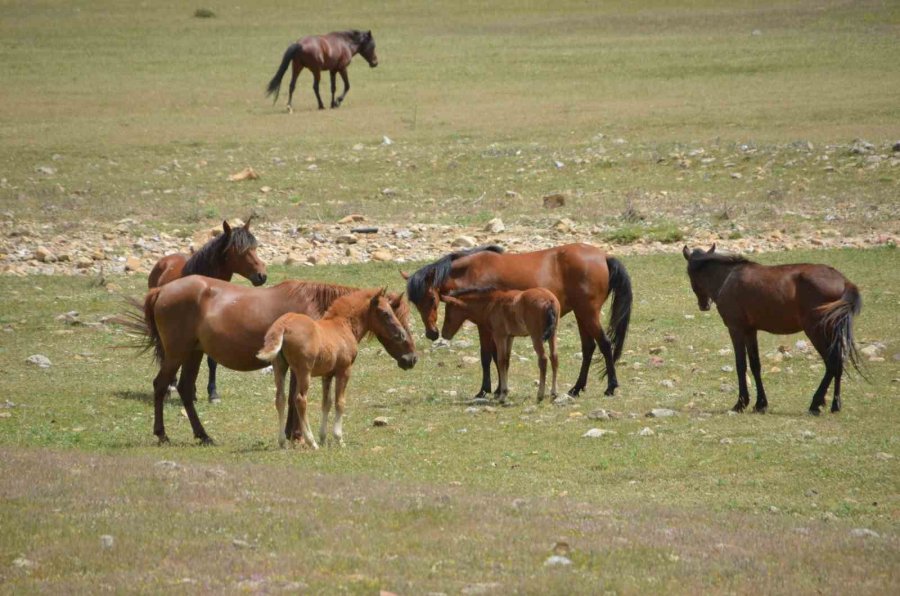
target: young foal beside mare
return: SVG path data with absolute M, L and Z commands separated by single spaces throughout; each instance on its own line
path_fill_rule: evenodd
M 267 279 L 266 265 L 257 256 L 257 240 L 250 231 L 251 216 L 243 226 L 232 228 L 227 221 L 223 221 L 223 231 L 190 256 L 178 253 L 165 256 L 158 261 L 148 277 L 148 289 L 157 288 L 176 279 L 190 275 L 201 275 L 229 282 L 235 273 L 246 278 L 255 286 L 263 285 Z M 219 401 L 216 384 L 217 364 L 211 357 L 207 357 L 209 376 L 207 388 L 209 401 L 214 403 Z
M 750 404 L 746 376 L 747 356 L 756 385 L 755 411 L 764 412 L 768 404 L 762 381 L 757 339 L 757 330 L 778 334 L 789 334 L 804 331 L 824 361 L 826 372 L 812 399 L 809 411 L 817 416 L 826 404 L 825 396 L 830 384 L 834 379 L 834 396 L 830 410 L 837 413 L 841 408 L 840 391 L 841 376 L 848 361 L 858 370 L 858 356 L 853 339 L 852 325 L 854 316 L 860 313 L 862 302 L 858 288 L 835 269 L 824 265 L 798 264 L 767 266 L 752 262 L 740 256 L 715 253 L 715 243 L 708 251 L 683 247 L 683 255 L 688 263 L 688 274 L 701 311 L 709 310 L 712 301 L 729 331 L 734 348 L 740 397 L 732 410 L 740 412 Z
M 342 419 L 345 407 L 345 393 L 352 366 L 358 354 L 358 344 L 368 333 L 373 333 L 403 370 L 411 369 L 416 364 L 415 345 L 407 324 L 407 312 L 402 295 L 387 295 L 386 290 L 377 288 L 358 291 L 335 300 L 322 319 L 316 320 L 304 314 L 287 313 L 276 320 L 267 331 L 263 346 L 257 354 L 258 359 L 273 363 L 276 387 L 276 406 L 278 418 L 278 442 L 283 446 L 286 440 L 285 421 L 284 379 L 288 369 L 297 376 L 297 387 L 289 397 L 300 417 L 300 429 L 306 442 L 314 449 L 318 448 L 311 432 L 307 416 L 307 400 L 311 377 L 323 377 L 322 419 L 320 429 L 320 441 L 324 446 L 327 436 L 327 425 L 331 404 L 330 387 L 335 380 L 335 407 L 334 436 L 339 445 L 343 446 Z
M 545 352 L 543 342 L 549 341 L 549 359 L 552 369 L 551 397 L 556 397 L 558 363 L 556 335 L 557 325 L 560 315 L 560 303 L 553 293 L 543 288 L 534 288 L 523 291 L 511 290 L 501 291 L 490 288 L 465 288 L 441 296 L 441 300 L 447 304 L 441 335 L 446 339 L 452 339 L 466 319 L 470 320 L 478 325 L 489 328 L 497 351 L 497 362 L 499 378 L 499 398 L 501 403 L 505 402 L 508 392 L 508 374 L 513 337 L 530 336 L 538 359 L 540 378 L 537 400 L 541 402 L 544 398 L 548 357 Z

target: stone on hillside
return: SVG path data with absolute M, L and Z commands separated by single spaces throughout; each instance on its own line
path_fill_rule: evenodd
M 35 256 L 39 261 L 51 263 L 56 261 L 57 258 L 50 250 L 43 246 L 39 246 L 35 251 Z
M 378 416 L 380 417 L 376 417 L 373 421 L 373 426 L 378 427 L 383 427 L 388 425 L 389 423 L 389 418 L 382 416 Z
M 589 419 L 596 420 L 608 420 L 611 418 L 608 412 L 604 409 L 598 409 L 590 412 L 587 416 Z
M 51 361 L 45 356 L 41 354 L 36 354 L 29 356 L 26 360 L 26 362 L 37 366 L 41 368 L 47 368 L 51 367 Z
M 516 198 L 519 196 L 517 192 L 511 190 L 507 190 L 506 192 L 505 190 L 505 196 L 508 198 Z M 900 143 L 897 144 L 900 145 Z M 900 149 L 896 149 L 899 150 L 900 150 Z
M 880 345 L 876 344 L 871 344 L 864 347 L 859 350 L 861 354 L 867 357 L 874 357 L 879 356 L 882 349 Z
M 656 434 L 652 429 L 648 427 L 645 427 L 637 433 L 638 435 L 643 437 L 652 436 Z
M 574 398 L 566 394 L 563 394 L 553 400 L 553 405 L 558 406 L 566 406 L 573 405 L 576 401 Z
M 554 555 L 545 560 L 544 566 L 568 566 L 572 565 L 572 561 L 567 557 L 559 555 Z
M 346 224 L 365 221 L 365 216 L 358 214 L 350 214 L 338 220 L 337 224 Z
M 677 412 L 671 409 L 665 408 L 655 408 L 646 414 L 647 417 L 657 418 L 661 418 L 670 417 L 677 415 Z
M 554 226 L 554 230 L 560 233 L 572 233 L 575 229 L 575 223 L 571 219 L 565 218 L 561 218 L 555 222 Z
M 378 249 L 371 253 L 371 257 L 373 261 L 385 262 L 393 260 L 394 257 L 390 251 L 385 249 Z
M 248 166 L 242 170 L 227 177 L 229 181 L 235 181 L 254 180 L 259 178 L 259 174 L 251 167 Z
M 355 151 L 360 151 L 364 149 L 365 147 L 362 143 L 358 143 L 354 145 L 353 145 L 352 149 Z
M 472 365 L 476 365 L 480 363 L 480 358 L 472 356 L 463 356 L 462 359 L 463 364 L 471 366 Z
M 584 438 L 599 438 L 605 435 L 610 434 L 616 434 L 615 431 L 597 428 L 591 428 L 581 436 Z
M 357 244 L 358 240 L 355 235 L 351 234 L 344 234 L 339 236 L 334 240 L 338 244 Z
M 383 135 L 382 145 L 388 146 L 393 144 L 393 142 L 390 138 L 385 135 L 384 137 Z
M 475 238 L 468 236 L 460 236 L 451 241 L 451 247 L 458 248 L 471 248 L 476 246 L 477 242 Z
M 505 231 L 505 226 L 503 222 L 500 218 L 494 218 L 489 221 L 483 230 L 493 233 L 501 233 Z
M 867 528 L 855 528 L 850 531 L 850 535 L 854 537 L 871 538 L 878 538 L 881 536 L 876 532 Z
M 101 548 L 107 549 L 111 549 L 114 545 L 114 536 L 106 534 L 108 535 L 100 535 L 100 542 Z
M 383 188 L 381 192 L 382 195 L 388 197 L 394 196 L 397 194 L 397 190 L 393 188 Z
M 885 452 L 877 452 L 874 457 L 878 460 L 881 461 L 887 461 L 893 459 L 894 456 L 892 454 Z
M 548 209 L 552 209 L 559 208 L 565 206 L 566 202 L 566 198 L 563 194 L 555 193 L 556 194 L 547 195 L 543 197 L 543 207 Z
M 125 262 L 125 271 L 132 271 L 136 272 L 140 270 L 141 266 L 141 262 L 140 259 L 134 256 L 129 256 Z
M 56 174 L 56 169 L 49 166 L 39 166 L 35 168 L 35 172 L 50 176 Z

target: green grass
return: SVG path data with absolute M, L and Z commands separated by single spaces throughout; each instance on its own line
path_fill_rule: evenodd
M 477 352 L 475 331 L 467 328 L 449 349 L 431 350 L 414 320 L 421 358 L 415 370 L 402 373 L 374 342 L 364 346 L 350 383 L 344 449 L 302 450 L 276 448 L 272 376 L 222 371 L 222 406 L 200 405 L 201 418 L 219 446 L 196 447 L 176 401 L 168 402 L 165 415 L 173 445 L 160 449 L 152 435 L 151 362 L 119 347 L 127 338 L 108 326 L 69 326 L 53 317 L 74 308 L 88 324 L 122 309 L 117 297 L 81 278 L 0 278 L 0 299 L 4 304 L 0 356 L 4 398 L 16 404 L 0 422 L 0 442 L 8 485 L 2 489 L 0 555 L 9 561 L 21 555 L 40 563 L 29 576 L 20 570 L 2 571 L 11 590 L 136 581 L 145 590 L 163 589 L 186 576 L 211 589 L 236 589 L 240 581 L 264 581 L 268 587 L 301 580 L 314 591 L 390 589 L 400 592 L 458 589 L 480 582 L 498 582 L 504 590 L 592 591 L 597 584 L 618 591 L 746 591 L 760 585 L 775 591 L 889 591 L 896 586 L 898 489 L 897 459 L 881 460 L 875 454 L 897 452 L 896 384 L 898 252 L 883 250 L 769 254 L 762 262 L 819 261 L 836 266 L 862 287 L 865 306 L 856 328 L 860 342 L 885 342 L 887 361 L 866 363 L 871 384 L 854 377 L 844 384 L 844 412 L 810 419 L 804 412 L 823 371 L 819 360 L 794 351 L 795 337 L 760 336 L 770 414 L 726 416 L 736 397 L 734 373 L 720 370 L 733 362 L 725 329 L 715 314 L 698 313 L 679 255 L 632 257 L 625 261 L 635 284 L 635 315 L 619 374 L 622 386 L 615 398 L 604 398 L 595 366 L 586 396 L 572 409 L 545 404 L 532 411 L 536 365 L 525 341 L 517 341 L 511 375 L 514 407 L 468 415 L 463 402 L 479 383 L 479 369 L 461 359 Z M 394 266 L 376 265 L 272 270 L 272 282 L 296 275 L 358 285 L 402 285 Z M 563 388 L 574 380 L 579 362 L 574 319 L 566 316 L 560 328 Z M 554 571 L 541 567 L 555 540 L 570 542 L 574 569 Z M 655 406 L 678 409 L 675 419 L 651 420 L 642 415 Z M 44 371 L 23 362 L 33 352 L 48 355 L 54 366 Z M 589 421 L 584 415 L 600 407 L 621 413 L 612 421 Z M 116 278 L 127 294 L 142 292 L 142 278 Z M 99 534 L 115 534 L 123 550 L 100 550 Z M 594 425 L 617 432 L 594 441 L 580 436 Z M 868 527 L 882 535 L 875 540 L 850 537 L 850 529 Z M 174 460 L 185 468 L 171 473 L 153 466 L 157 460 Z M 776 364 L 770 357 L 783 344 L 793 356 Z M 662 366 L 651 365 L 650 351 L 663 345 Z M 250 551 L 231 546 L 235 537 L 255 545 Z M 388 416 L 388 428 L 371 427 L 375 416 Z M 657 433 L 649 438 L 635 434 L 647 425 Z

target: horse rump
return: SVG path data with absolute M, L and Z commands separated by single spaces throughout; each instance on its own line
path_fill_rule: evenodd
M 263 346 L 258 352 L 256 356 L 259 359 L 266 362 L 272 362 L 280 353 L 282 348 L 284 332 L 289 320 L 293 315 L 293 313 L 288 313 L 278 318 L 269 328 L 266 333 Z

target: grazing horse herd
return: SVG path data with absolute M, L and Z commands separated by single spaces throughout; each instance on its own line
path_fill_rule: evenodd
M 403 295 L 388 292 L 386 288 L 358 289 L 340 285 L 292 280 L 267 288 L 241 286 L 228 282 L 236 272 L 258 287 L 266 281 L 266 267 L 256 255 L 257 242 L 247 225 L 232 229 L 225 221 L 222 232 L 191 256 L 169 255 L 153 268 L 137 326 L 160 366 L 154 381 L 154 432 L 161 444 L 168 441 L 163 420 L 164 400 L 180 369 L 177 389 L 196 439 L 212 444 L 195 411 L 196 381 L 203 355 L 233 370 L 248 371 L 274 366 L 279 444 L 297 438 L 317 449 L 307 417 L 307 400 L 311 377 L 322 377 L 323 397 L 319 442 L 325 444 L 334 386 L 335 419 L 333 432 L 336 442 L 342 446 L 346 390 L 361 339 L 373 334 L 402 370 L 412 369 L 418 360 L 408 321 L 409 307 Z M 491 363 L 496 362 L 500 381 L 494 396 L 505 403 L 512 341 L 515 336 L 530 336 L 539 363 L 538 402 L 545 396 L 547 360 L 552 367 L 551 395 L 557 395 L 557 330 L 560 317 L 575 313 L 582 346 L 581 371 L 569 394 L 575 397 L 585 389 L 593 351 L 598 346 L 605 361 L 606 395 L 612 396 L 618 384 L 615 365 L 623 351 L 633 305 L 631 281 L 622 263 L 589 244 L 573 244 L 527 253 L 507 253 L 495 245 L 454 252 L 404 277 L 409 300 L 420 313 L 428 339 L 452 338 L 467 319 L 478 327 L 483 379 L 478 398 L 488 395 L 491 385 Z M 745 370 L 748 358 L 757 390 L 755 410 L 764 413 L 768 405 L 761 378 L 757 331 L 784 334 L 804 331 L 825 363 L 826 371 L 810 405 L 810 413 L 819 414 L 829 387 L 834 382 L 833 413 L 841 409 L 840 384 L 846 363 L 859 367 L 851 323 L 862 307 L 859 289 L 831 266 L 807 264 L 763 266 L 739 256 L 719 253 L 714 245 L 708 250 L 683 248 L 689 279 L 701 311 L 715 303 L 734 345 L 739 392 L 734 411 L 742 411 L 750 404 Z M 600 311 L 610 294 L 613 298 L 607 331 L 601 326 Z M 437 330 L 439 303 L 447 304 L 442 331 Z M 285 376 L 292 373 L 285 414 Z M 212 365 L 210 399 L 216 399 Z M 549 341 L 549 359 L 543 345 Z

